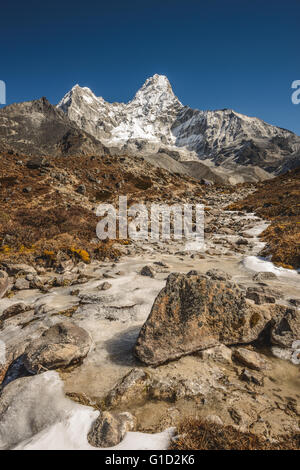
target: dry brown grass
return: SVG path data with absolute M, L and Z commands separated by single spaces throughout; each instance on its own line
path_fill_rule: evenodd
M 177 429 L 179 437 L 170 447 L 174 450 L 300 450 L 300 433 L 295 433 L 289 436 L 281 437 L 275 442 L 270 442 L 265 439 L 250 432 L 242 432 L 231 426 L 224 426 L 193 418 L 188 418 L 181 422 Z
M 102 259 L 115 259 L 120 256 L 120 250 L 111 243 L 96 241 L 96 227 L 99 220 L 95 214 L 95 208 L 101 201 L 117 203 L 119 194 L 128 194 L 129 200 L 134 199 L 138 201 L 154 199 L 167 188 L 171 198 L 175 191 L 184 191 L 187 183 L 201 192 L 196 182 L 180 178 L 167 172 L 148 165 L 139 158 L 128 158 L 92 156 L 49 157 L 50 166 L 44 171 L 27 168 L 28 156 L 2 153 L 0 160 L 0 262 L 8 260 L 30 262 L 38 260 L 50 266 L 57 264 L 61 260 L 69 257 L 79 261 L 89 262 L 93 258 Z M 85 192 L 83 196 L 75 192 L 80 184 L 84 184 Z

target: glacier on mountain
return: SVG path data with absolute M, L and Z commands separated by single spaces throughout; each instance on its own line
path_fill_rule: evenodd
M 300 150 L 300 138 L 289 131 L 266 123 L 258 118 L 245 116 L 231 109 L 211 111 L 203 111 L 184 106 L 174 94 L 168 77 L 156 74 L 147 80 L 129 103 L 110 103 L 95 95 L 89 88 L 76 85 L 64 96 L 57 106 L 82 129 L 95 137 L 108 147 L 116 147 L 140 151 L 157 152 L 160 148 L 179 151 L 181 160 L 208 160 L 217 165 L 222 165 L 228 168 L 235 165 L 255 165 L 268 171 L 280 171 L 280 165 L 288 166 L 286 160 Z

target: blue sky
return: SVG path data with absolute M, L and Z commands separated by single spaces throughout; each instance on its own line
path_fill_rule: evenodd
M 295 80 L 300 80 L 300 0 L 205 0 L 153 0 L 149 1 L 123 0 L 71 2 L 54 0 L 45 6 L 41 2 L 29 0 L 25 2 L 2 2 L 0 35 L 1 45 L 0 80 L 5 80 L 7 87 L 7 103 L 29 100 L 45 96 L 54 104 L 76 83 L 89 87 L 98 95 L 109 101 L 128 101 L 147 78 L 155 73 L 167 75 L 176 94 L 183 103 L 201 109 L 232 108 L 239 112 L 259 117 L 270 123 L 292 130 L 300 135 L 300 105 L 293 105 L 291 101 L 291 83 Z

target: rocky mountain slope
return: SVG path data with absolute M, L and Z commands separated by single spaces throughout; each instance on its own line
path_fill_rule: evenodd
M 0 109 L 0 150 L 4 151 L 21 152 L 26 154 L 43 155 L 51 155 L 85 153 L 96 152 L 101 155 L 104 153 L 104 147 L 96 138 L 81 129 L 60 110 L 51 105 L 45 97 L 40 99 L 28 102 L 13 104 Z
M 270 125 L 257 118 L 245 116 L 230 109 L 211 111 L 196 110 L 182 104 L 174 94 L 167 77 L 156 74 L 147 80 L 129 103 L 108 103 L 102 97 L 98 97 L 88 88 L 75 85 L 58 104 L 58 108 L 62 110 L 80 127 L 102 141 L 108 146 L 116 146 L 128 152 L 132 151 L 144 154 L 155 153 L 164 149 L 176 151 L 175 159 L 186 160 L 205 160 L 229 170 L 238 170 L 241 166 L 249 168 L 257 167 L 271 173 L 277 174 L 287 170 L 299 160 L 300 138 L 288 130 Z M 257 176 L 257 180 L 265 179 L 263 174 Z

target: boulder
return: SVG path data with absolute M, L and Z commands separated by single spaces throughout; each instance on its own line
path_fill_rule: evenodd
M 135 419 L 131 414 L 126 412 L 115 414 L 106 411 L 100 414 L 100 415 L 93 424 L 87 436 L 89 444 L 95 447 L 105 448 L 108 447 L 113 447 L 120 443 L 125 436 L 126 432 L 134 429 L 136 424 Z
M 250 384 L 252 384 L 262 386 L 264 385 L 264 379 L 263 375 L 262 375 L 257 372 L 249 371 L 249 370 L 245 368 L 242 372 L 240 376 L 240 379 Z
M 228 345 L 247 343 L 256 340 L 269 321 L 280 312 L 284 312 L 288 308 L 274 304 L 256 305 L 245 298 L 245 292 L 234 282 L 213 280 L 204 275 L 192 273 L 186 274 L 172 273 L 167 279 L 166 287 L 160 292 L 155 300 L 150 314 L 140 332 L 134 351 L 136 356 L 143 362 L 150 365 L 158 365 L 191 353 L 213 347 L 221 343 Z
M 26 304 L 22 302 L 18 302 L 20 303 L 15 303 L 4 310 L 0 315 L 0 321 L 3 321 L 14 316 L 24 312 L 30 308 L 31 307 L 26 306 Z
M 44 167 L 48 167 L 49 166 L 49 162 L 43 157 L 38 157 L 28 160 L 26 164 L 27 168 L 32 169 L 40 169 Z
M 107 290 L 111 288 L 112 286 L 112 284 L 108 282 L 104 282 L 98 286 L 98 289 L 101 290 Z
M 145 384 L 148 378 L 148 376 L 145 371 L 141 368 L 133 368 L 129 373 L 124 376 L 121 380 L 109 393 L 106 398 L 106 404 L 109 408 L 120 404 L 125 402 L 127 403 L 133 400 L 136 400 L 138 396 L 142 396 L 146 388 Z
M 153 278 L 154 278 L 155 274 L 155 272 L 153 268 L 154 267 L 148 266 L 147 265 L 145 266 L 141 269 L 140 274 L 143 276 L 147 276 Z
M 244 348 L 236 348 L 233 352 L 233 357 L 236 361 L 245 366 L 251 369 L 256 370 L 258 371 L 262 369 L 266 369 L 268 366 L 268 362 L 259 354 L 254 351 Z
M 248 287 L 246 294 L 246 298 L 253 300 L 255 304 L 260 305 L 266 303 L 275 303 L 276 300 L 274 296 L 266 294 L 265 294 L 258 289 L 252 288 L 253 287 L 249 288 Z
M 3 263 L 3 265 L 6 271 L 9 276 L 18 276 L 25 275 L 23 276 L 30 274 L 37 275 L 37 271 L 33 267 L 26 264 L 21 263 L 19 264 L 13 264 Z
M 232 276 L 225 272 L 221 270 L 213 268 L 213 269 L 210 270 L 206 272 L 206 275 L 210 277 L 210 278 L 214 280 L 225 281 L 230 281 L 232 278 Z
M 291 308 L 287 308 L 274 317 L 271 323 L 271 342 L 273 345 L 285 348 L 291 348 L 295 341 L 299 340 L 300 336 L 300 313 L 299 309 Z
M 30 288 L 30 283 L 25 278 L 21 277 L 19 278 L 18 278 L 14 284 L 14 289 L 19 290 L 25 290 Z
M 257 282 L 263 282 L 267 280 L 273 280 L 277 279 L 277 276 L 272 272 L 258 272 L 253 276 L 253 280 Z
M 83 184 L 81 184 L 77 187 L 76 192 L 83 195 L 86 193 L 86 186 Z
M 199 353 L 200 357 L 204 360 L 211 360 L 215 362 L 220 362 L 225 364 L 229 364 L 233 361 L 231 360 L 232 356 L 232 352 L 231 349 L 226 346 L 222 344 L 216 346 L 215 347 L 204 350 Z
M 44 332 L 40 339 L 31 343 L 26 349 L 24 359 L 24 364 L 27 370 L 31 373 L 38 373 L 50 369 L 64 368 L 81 362 L 87 355 L 90 349 L 92 342 L 88 333 L 82 328 L 69 321 L 61 321 Z
M 8 289 L 9 283 L 8 276 L 6 272 L 4 271 L 0 271 L 0 298 L 2 298 Z

